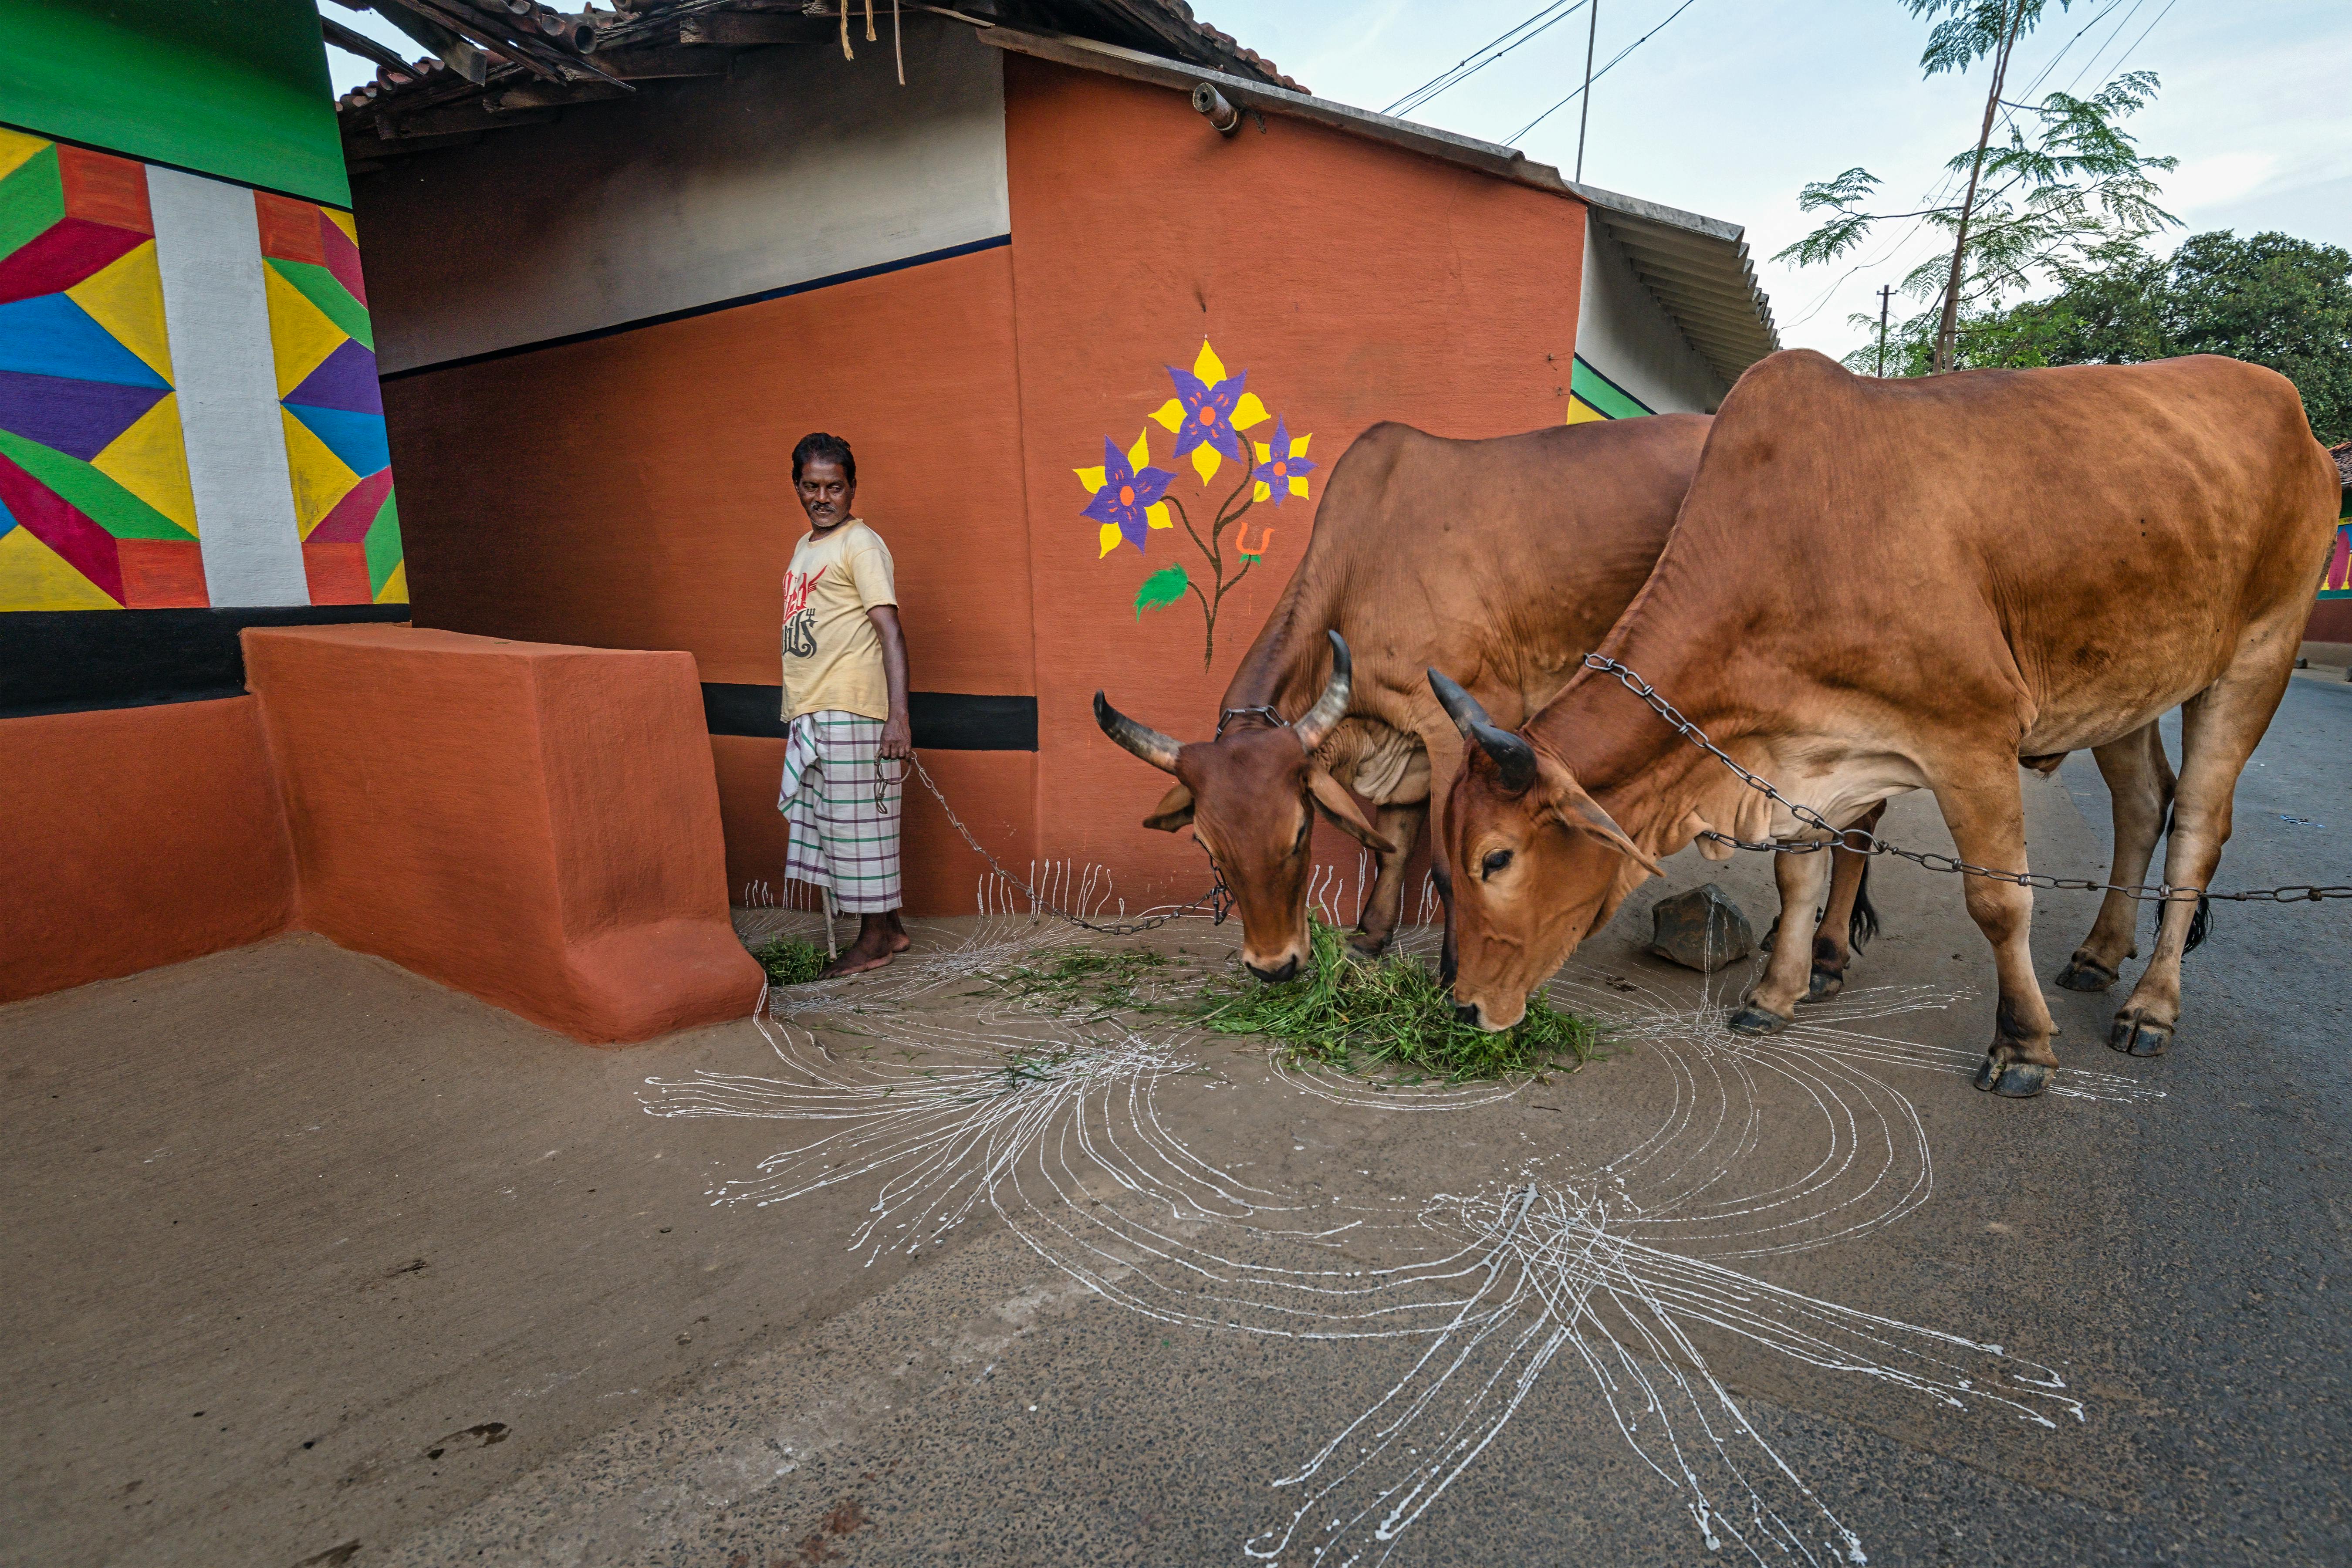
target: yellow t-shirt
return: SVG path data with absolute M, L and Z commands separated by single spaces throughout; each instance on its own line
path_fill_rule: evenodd
M 812 531 L 797 544 L 785 577 L 782 643 L 783 719 L 787 721 L 812 711 L 838 710 L 885 721 L 890 717 L 888 692 L 879 638 L 866 612 L 875 605 L 896 605 L 894 562 L 883 539 L 862 520 L 853 517 L 820 539 Z

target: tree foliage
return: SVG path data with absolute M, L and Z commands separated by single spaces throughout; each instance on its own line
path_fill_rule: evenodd
M 2352 438 L 2352 251 L 2268 231 L 2241 239 L 2226 229 L 2192 236 L 2168 258 L 2153 255 L 2134 240 L 2115 240 L 2053 269 L 2060 286 L 2054 294 L 2004 309 L 1981 308 L 1963 313 L 1958 340 L 1959 367 L 2137 363 L 2183 354 L 2216 353 L 2276 369 L 2296 384 L 2315 433 L 2330 444 Z M 1890 375 L 1925 374 L 1931 362 L 1937 316 L 1922 310 L 1890 330 L 1885 367 Z M 1874 340 L 1845 356 L 1849 368 L 1874 372 L 1879 350 Z M 1853 324 L 1875 330 L 1876 319 L 1856 315 Z
M 2007 138 L 1987 143 L 1962 263 L 1959 308 L 1963 314 L 1995 307 L 2001 298 L 2029 288 L 2035 275 L 2082 267 L 2109 246 L 2136 242 L 2178 221 L 2158 205 L 2154 174 L 2173 170 L 2177 159 L 2142 155 L 2121 122 L 2153 100 L 2159 83 L 2153 72 L 2130 72 L 2116 79 L 2088 99 L 2053 91 L 2035 106 L 2011 105 Z M 1956 237 L 1963 216 L 1959 199 L 1909 212 L 1873 212 L 1867 204 L 1882 182 L 1858 166 L 1801 188 L 1800 209 L 1830 215 L 1820 226 L 1774 258 L 1803 266 L 1831 262 L 1861 246 L 1880 223 L 1915 218 Z M 1898 285 L 1904 295 L 1932 303 L 1940 300 L 1949 271 L 1948 250 L 1920 263 Z M 1948 160 L 1948 171 L 1965 177 L 1978 157 L 1972 147 Z

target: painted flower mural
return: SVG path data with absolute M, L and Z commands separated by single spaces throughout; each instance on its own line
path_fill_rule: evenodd
M 1175 476 L 1169 471 L 1148 466 L 1148 444 L 1140 433 L 1134 446 L 1123 455 L 1110 438 L 1104 439 L 1105 462 L 1101 468 L 1076 470 L 1094 495 L 1083 513 L 1099 521 L 1100 554 L 1108 555 L 1123 539 L 1143 551 L 1147 529 L 1172 527 L 1161 497 Z
M 1176 475 L 1150 465 L 1149 426 L 1125 451 L 1106 437 L 1102 465 L 1073 470 L 1090 497 L 1081 514 L 1097 521 L 1099 556 L 1108 557 L 1123 542 L 1146 553 L 1150 531 L 1182 527 L 1207 570 L 1199 577 L 1181 560 L 1146 576 L 1134 600 L 1138 616 L 1194 598 L 1204 615 L 1203 668 L 1213 661 L 1215 625 L 1223 598 L 1261 561 L 1273 542 L 1274 527 L 1263 526 L 1254 544 L 1241 521 L 1257 502 L 1310 497 L 1307 477 L 1317 468 L 1306 456 L 1311 436 L 1289 437 L 1285 419 L 1275 418 L 1272 440 L 1257 442 L 1245 435 L 1273 417 L 1256 394 L 1247 391 L 1247 370 L 1230 374 L 1205 339 L 1190 370 L 1167 366 L 1175 395 L 1148 416 L 1174 438 L 1172 457 L 1188 458 L 1204 493 L 1230 458 L 1241 467 L 1241 480 L 1208 511 L 1204 531 L 1169 488 Z M 1226 533 L 1238 528 L 1232 542 L 1237 569 L 1227 574 Z

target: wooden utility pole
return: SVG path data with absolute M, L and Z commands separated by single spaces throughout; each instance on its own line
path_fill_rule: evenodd
M 1882 298 L 1882 307 L 1877 361 L 1877 377 L 1884 379 L 1885 372 L 1885 353 L 1889 311 L 1891 300 L 1891 286 L 1883 286 L 1880 291 Z
M 2009 16 L 1997 51 L 1983 122 L 1958 222 L 1953 259 L 1943 303 L 1934 353 L 1933 368 L 1937 374 L 1950 370 L 1954 357 L 1958 295 L 1961 287 L 1966 240 L 1984 156 L 2000 105 L 2006 68 L 2025 11 L 2026 0 L 2010 0 L 2016 9 Z
M 1580 184 L 1584 158 L 1586 128 L 1589 121 L 1590 98 L 1597 29 L 1599 0 L 1589 0 L 1591 10 L 1588 33 L 1588 55 L 1581 94 L 1578 153 L 1574 180 Z

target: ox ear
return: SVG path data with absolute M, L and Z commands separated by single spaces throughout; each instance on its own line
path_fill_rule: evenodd
M 1147 828 L 1173 833 L 1192 822 L 1194 815 L 1193 796 L 1188 786 L 1179 782 L 1171 787 L 1142 824 Z
M 1351 794 L 1321 767 L 1309 764 L 1308 785 L 1314 801 L 1339 827 L 1377 854 L 1391 855 L 1398 849 L 1365 818 Z
M 1652 876 L 1664 876 L 1663 868 L 1655 858 L 1641 848 L 1582 787 L 1567 768 L 1538 753 L 1541 777 L 1549 807 L 1563 826 L 1602 841 L 1640 866 Z

